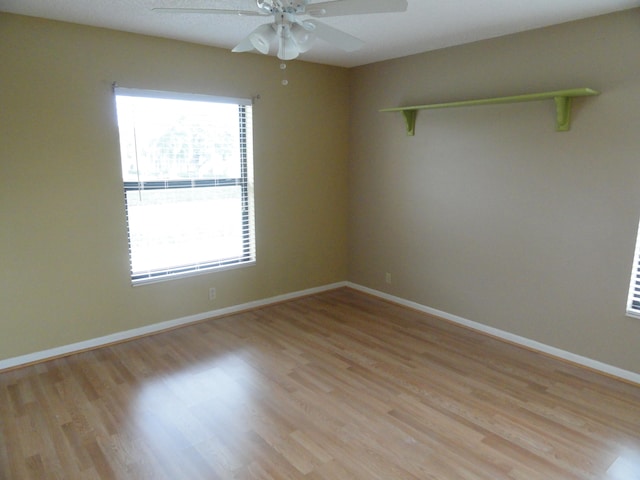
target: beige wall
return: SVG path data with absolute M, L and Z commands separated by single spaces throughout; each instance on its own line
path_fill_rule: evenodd
M 640 209 L 640 60 L 640 10 L 634 10 L 362 67 L 352 71 L 351 100 L 350 224 L 349 275 L 351 281 L 634 372 L 640 372 L 640 320 L 625 317 L 625 305 Z M 416 137 L 405 136 L 402 114 L 378 113 L 379 108 L 536 92 L 573 87 L 590 87 L 603 91 L 599 97 L 575 100 L 573 129 L 565 134 L 554 132 L 555 108 L 552 101 L 419 112 Z M 392 285 L 385 284 L 385 271 L 392 274 Z
M 344 280 L 346 276 L 348 112 L 348 70 L 298 62 L 289 63 L 289 87 L 280 86 L 281 72 L 277 58 L 240 54 L 179 42 L 4 14 L 0 18 L 0 360 L 142 326 Z M 111 84 L 115 80 L 122 86 L 240 97 L 262 95 L 254 108 L 256 220 L 258 262 L 252 267 L 133 288 L 130 284 L 118 141 Z M 208 288 L 217 287 L 217 301 L 209 302 Z
M 0 16 L 0 360 L 117 332 L 346 279 L 625 369 L 640 373 L 640 321 L 623 315 L 640 206 L 638 149 L 640 116 L 639 10 L 626 12 L 348 70 L 291 61 L 288 88 L 280 86 L 281 72 L 274 57 L 242 55 L 190 44 L 4 14 Z M 252 267 L 133 288 L 129 282 L 127 246 L 116 127 L 111 84 L 115 80 L 122 86 L 242 97 L 261 94 L 254 110 L 258 264 Z M 547 102 L 420 112 L 415 138 L 406 138 L 401 115 L 377 113 L 381 107 L 533 92 L 586 85 L 603 91 L 600 97 L 576 100 L 572 132 L 554 133 L 554 105 Z M 208 287 L 217 287 L 218 300 L 209 303 Z M 393 284 L 384 283 L 384 272 L 391 272 Z

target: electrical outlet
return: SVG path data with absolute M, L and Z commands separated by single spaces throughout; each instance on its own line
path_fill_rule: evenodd
M 392 278 L 391 273 L 387 272 L 385 274 L 385 281 L 387 284 L 391 284 L 392 282 Z
M 216 296 L 216 289 L 214 288 L 210 288 L 209 291 L 209 299 L 210 301 L 215 300 Z

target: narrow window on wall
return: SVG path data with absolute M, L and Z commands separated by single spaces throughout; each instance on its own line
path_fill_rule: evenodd
M 255 244 L 252 166 L 252 109 L 250 100 L 235 99 L 121 88 L 115 87 L 116 98 L 132 283 L 137 284 L 168 279 L 226 268 L 255 264 Z
M 634 317 L 640 318 L 640 228 L 639 226 L 636 242 L 636 247 L 635 251 L 630 284 L 627 302 L 627 315 Z

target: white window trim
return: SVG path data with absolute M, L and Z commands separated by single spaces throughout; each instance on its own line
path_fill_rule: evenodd
M 163 282 L 176 279 L 253 266 L 256 264 L 255 225 L 255 213 L 253 203 L 253 193 L 251 192 L 247 198 L 246 213 L 249 224 L 248 230 L 249 234 L 249 254 L 247 258 L 239 257 L 235 261 L 216 263 L 215 261 L 201 264 L 196 263 L 185 267 L 185 271 L 177 271 L 181 268 L 168 268 L 166 273 L 161 273 L 162 270 L 150 273 L 146 276 L 130 271 L 132 286 L 139 286 Z M 249 98 L 222 97 L 203 94 L 184 93 L 120 87 L 114 84 L 113 89 L 115 96 L 119 95 L 159 99 L 186 100 L 243 106 L 253 106 L 253 100 Z M 240 178 L 246 178 L 243 189 L 247 191 L 253 187 L 253 162 L 252 139 L 246 143 L 244 172 Z M 245 125 L 245 134 L 252 133 L 252 124 Z M 131 246 L 129 246 L 129 256 L 131 256 Z M 252 121 L 252 115 L 250 115 L 248 121 Z M 129 183 L 123 180 L 123 186 Z M 129 231 L 129 226 L 127 221 L 127 231 Z

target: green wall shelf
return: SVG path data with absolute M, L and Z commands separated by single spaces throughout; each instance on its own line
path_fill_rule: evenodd
M 561 132 L 570 130 L 572 98 L 577 97 L 599 95 L 599 92 L 589 88 L 575 88 L 548 92 L 501 97 L 461 101 L 424 105 L 402 107 L 388 108 L 380 110 L 380 112 L 401 112 L 405 118 L 408 136 L 414 136 L 417 113 L 420 110 L 436 109 L 457 107 L 514 103 L 553 99 L 556 105 L 556 130 Z

